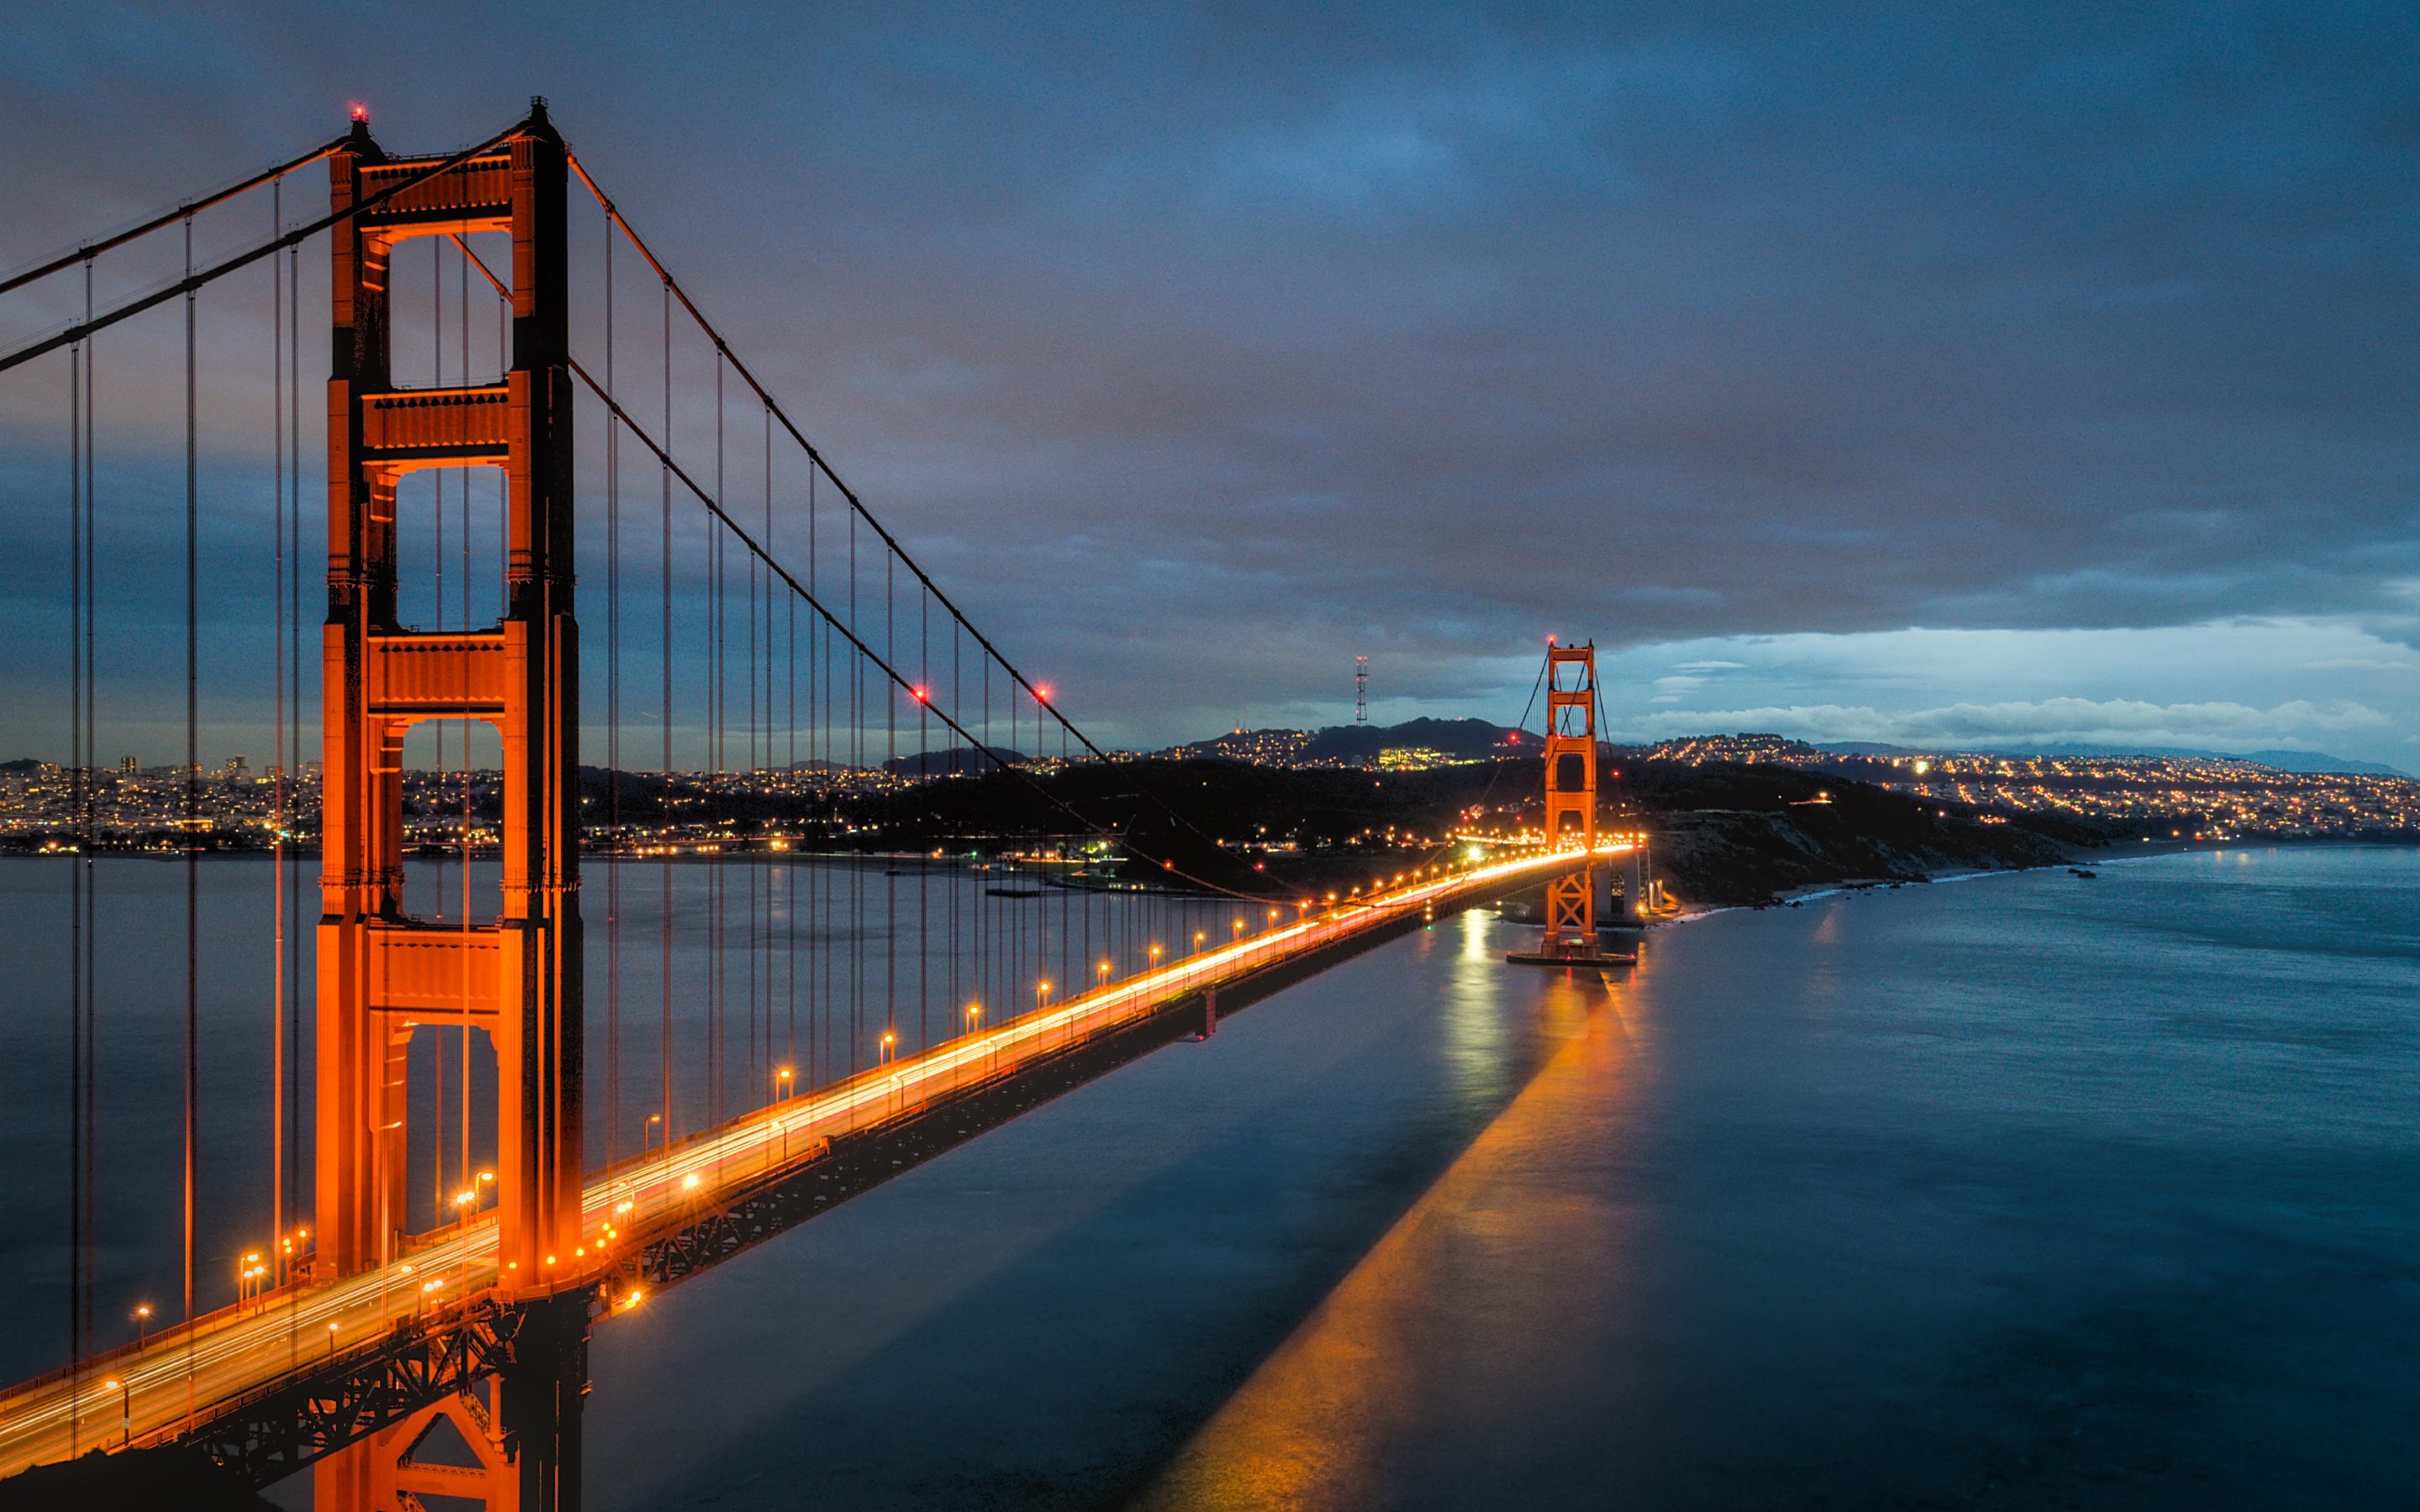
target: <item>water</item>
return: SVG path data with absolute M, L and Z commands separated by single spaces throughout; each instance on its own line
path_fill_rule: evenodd
M 1877 893 L 1712 918 L 1656 933 L 1637 980 L 1616 991 L 1497 964 L 1515 932 L 1474 915 L 1394 944 L 1040 1111 L 598 1331 L 587 1431 L 590 1507 L 806 1507 L 2410 1506 L 2420 1461 L 2420 852 L 2375 849 L 2202 854 Z
M 1392 943 L 1044 1108 L 597 1328 L 585 1428 L 587 1507 L 1091 1507 L 2409 1506 L 2420 1462 L 2420 851 L 2334 848 L 2183 855 L 2102 865 L 2097 882 L 2050 872 L 1819 900 L 1793 910 L 1723 914 L 1657 932 L 1636 976 L 1616 988 L 1500 963 L 1521 932 L 1473 914 Z M 29 1114 L 47 998 L 7 1019 L 10 1169 L 47 1161 Z M 5 1259 L 30 1286 L 56 1257 L 33 1232 L 8 1237 Z
M 1055 1001 L 1108 960 L 1118 976 L 1148 966 L 1154 942 L 1179 955 L 1192 936 L 1231 938 L 1238 911 L 1225 903 L 1047 886 L 1034 872 L 759 857 L 743 861 L 629 861 L 621 866 L 619 946 L 607 923 L 617 898 L 611 865 L 591 858 L 583 873 L 589 1069 L 585 1149 L 594 1166 L 661 1138 L 663 1026 L 675 1048 L 670 1085 L 674 1133 L 684 1135 L 772 1099 L 784 1065 L 802 1092 L 879 1060 L 888 1030 L 904 1055 L 966 1029 L 969 1002 L 985 1004 L 984 1026 L 1032 1003 L 1036 977 L 1052 981 Z M 187 970 L 184 861 L 109 856 L 96 861 L 98 1134 L 94 1335 L 102 1347 L 132 1338 L 138 1303 L 163 1321 L 181 1316 L 183 1041 Z M 239 1257 L 270 1247 L 272 1223 L 272 1067 L 301 1065 L 299 1130 L 309 1139 L 317 856 L 289 869 L 287 995 L 302 1018 L 299 1041 L 277 1041 L 274 872 L 268 856 L 207 856 L 195 869 L 196 1310 L 233 1301 Z M 20 1380 L 67 1363 L 69 983 L 70 857 L 0 857 L 0 1168 L 17 1222 L 0 1232 L 0 1283 L 17 1302 L 18 1327 L 0 1331 L 0 1380 Z M 411 1043 L 406 1224 L 418 1232 L 452 1216 L 451 1196 L 493 1158 L 494 1054 L 483 1031 L 467 1045 L 473 1105 L 466 1160 L 459 1103 L 466 1050 L 459 1030 L 423 1025 Z M 407 864 L 406 903 L 424 918 L 491 920 L 500 875 L 492 861 L 459 866 L 415 859 Z M 307 1162 L 293 1177 L 288 1230 L 311 1202 Z

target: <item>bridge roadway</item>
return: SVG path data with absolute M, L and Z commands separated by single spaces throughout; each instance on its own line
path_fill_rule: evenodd
M 1447 903 L 1465 903 L 1572 865 L 1579 852 L 1536 852 L 1406 883 L 1350 904 L 1321 910 L 1079 995 L 738 1117 L 712 1131 L 597 1174 L 585 1188 L 583 1230 L 598 1242 L 562 1260 L 555 1289 L 597 1285 L 613 1310 L 639 1304 L 637 1287 L 614 1279 L 618 1261 L 652 1237 L 678 1231 L 729 1195 L 758 1187 L 784 1167 L 804 1168 L 836 1137 L 874 1127 L 974 1085 L 995 1083 L 1068 1047 L 1159 1013 L 1172 1004 Z M 491 1217 L 425 1237 L 396 1261 L 332 1283 L 288 1285 L 87 1362 L 73 1384 L 63 1370 L 0 1394 L 0 1476 L 92 1449 L 174 1441 L 187 1428 L 287 1381 L 378 1347 L 400 1319 L 425 1319 L 520 1288 L 499 1288 Z

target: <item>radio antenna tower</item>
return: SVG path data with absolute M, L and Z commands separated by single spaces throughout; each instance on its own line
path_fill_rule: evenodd
M 1369 657 L 1364 655 L 1356 656 L 1356 726 L 1367 724 L 1367 687 L 1369 670 Z

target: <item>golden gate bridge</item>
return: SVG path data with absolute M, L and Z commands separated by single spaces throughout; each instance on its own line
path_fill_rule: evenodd
M 1596 964 L 1595 863 L 1624 847 L 1597 831 L 1594 656 L 1583 646 L 1549 652 L 1545 831 L 1482 858 L 1436 853 L 1339 896 L 1223 884 L 1060 795 L 1046 771 L 1110 758 L 979 627 L 860 499 L 534 104 L 529 116 L 459 152 L 392 156 L 364 120 L 309 153 L 1 281 L 67 316 L 0 357 L 0 370 L 65 389 L 67 818 L 54 837 L 70 882 L 66 1350 L 58 1369 L 0 1391 L 0 1471 L 153 1458 L 242 1487 L 314 1467 L 320 1507 L 402 1507 L 424 1493 L 534 1508 L 575 1505 L 585 1344 L 592 1325 L 1006 1118 L 1443 911 L 1546 884 L 1545 963 Z M 103 544 L 116 536 L 101 468 L 108 332 L 157 309 L 182 316 L 182 901 L 178 1294 L 159 1301 L 99 1265 L 104 951 L 116 951 L 101 904 Z M 260 485 L 203 483 L 201 409 L 226 365 L 200 350 L 202 295 L 267 300 L 271 518 L 256 544 L 273 638 L 271 972 L 256 1025 L 271 1152 L 259 1191 L 203 1192 L 202 975 L 204 521 Z M 1047 860 L 992 873 L 859 833 L 839 794 L 899 774 L 1022 784 L 1117 875 Z M 326 606 L 314 644 L 303 609 L 305 435 L 324 421 Z M 332 338 L 323 398 L 304 405 L 302 248 L 325 240 Z M 689 772 L 744 777 L 788 798 L 783 823 L 719 821 Z M 180 248 L 176 276 L 105 301 L 106 259 L 165 237 Z M 196 222 L 268 197 L 270 235 L 197 264 Z M 410 828 L 405 777 L 416 751 L 452 841 Z M 602 585 L 603 667 L 583 656 L 575 584 Z M 287 179 L 325 163 L 328 209 L 288 221 Z M 413 1454 L 441 1418 L 472 1448 L 476 1467 Z M 206 1205 L 257 1238 L 217 1253 Z M 495 812 L 473 804 L 478 773 L 501 773 Z M 306 748 L 319 761 L 316 815 L 302 800 Z M 575 302 L 574 234 L 595 251 Z M 603 719 L 583 725 L 582 687 L 603 694 Z M 582 916 L 602 870 L 602 930 Z M 603 734 L 601 779 L 580 748 Z

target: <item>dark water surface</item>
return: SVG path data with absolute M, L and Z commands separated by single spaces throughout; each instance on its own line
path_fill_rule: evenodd
M 1225 935 L 1237 911 L 1225 902 L 1047 887 L 1032 873 L 873 859 L 858 862 L 757 856 L 744 859 L 623 862 L 586 861 L 587 1153 L 592 1168 L 659 1136 L 662 1025 L 671 1025 L 673 1125 L 681 1135 L 771 1100 L 779 1065 L 792 1065 L 802 1091 L 875 1062 L 892 1013 L 903 1054 L 962 1029 L 965 1002 L 1022 1006 L 1040 974 L 1063 984 L 1108 959 L 1121 975 L 1147 966 L 1154 941 L 1180 950 L 1196 931 Z M 285 1020 L 278 1014 L 277 882 L 268 856 L 203 856 L 192 871 L 196 1084 L 195 1308 L 204 1312 L 233 1300 L 239 1257 L 269 1248 L 273 1233 L 272 1071 L 282 1065 L 298 1095 L 302 1167 L 287 1163 L 287 1228 L 308 1220 L 318 857 L 299 857 L 287 872 Z M 103 1348 L 133 1338 L 138 1304 L 164 1321 L 181 1315 L 187 869 L 182 861 L 107 855 L 95 863 L 96 1072 L 95 1339 Z M 0 1173 L 9 1223 L 0 1225 L 0 1286 L 12 1300 L 11 1327 L 0 1330 L 0 1381 L 19 1381 L 68 1363 L 71 885 L 77 859 L 0 856 Z M 422 1025 L 410 1045 L 406 1227 L 420 1232 L 453 1215 L 449 1198 L 493 1159 L 494 1056 L 486 1035 Z M 425 919 L 486 921 L 495 910 L 500 873 L 490 860 L 459 865 L 411 859 L 405 902 Z M 465 1073 L 475 1093 L 466 1142 L 459 1113 Z M 722 1049 L 719 1076 L 704 1048 L 709 1038 Z
M 1618 987 L 1501 964 L 1525 933 L 1481 915 L 1445 920 L 1233 1017 L 1210 1043 L 1168 1048 L 597 1328 L 583 1469 L 593 1512 L 659 1508 L 2415 1507 L 2420 1493 L 2420 850 L 2315 849 L 2186 855 L 1843 897 L 1665 928 Z M 138 1299 L 175 1300 L 183 868 L 103 863 L 101 1332 Z M 64 1351 L 64 862 L 0 863 L 0 1145 L 12 1191 L 0 1269 L 15 1301 L 0 1349 L 12 1378 L 54 1365 Z M 263 864 L 227 859 L 201 867 L 202 1299 L 266 1227 L 271 898 Z M 677 977 L 704 972 L 703 913 L 716 879 L 751 909 L 748 872 L 678 870 Z M 629 993 L 648 1011 L 654 931 L 637 888 Z M 799 895 L 809 922 L 819 896 L 858 880 L 836 872 Z M 804 960 L 854 931 L 811 923 Z M 306 1506 L 307 1475 L 271 1494 Z
M 2420 1494 L 2420 851 L 2335 849 L 2196 854 L 1877 893 L 1709 918 L 1658 932 L 1636 978 L 1616 989 L 1499 964 L 1519 931 L 1473 915 L 1390 945 L 985 1137 L 597 1331 L 585 1461 L 589 1507 L 1090 1507 L 2414 1506 Z

